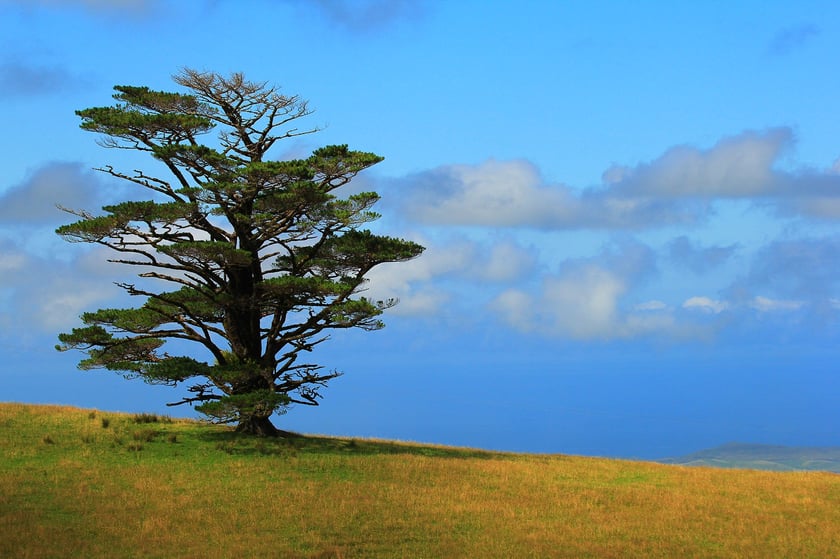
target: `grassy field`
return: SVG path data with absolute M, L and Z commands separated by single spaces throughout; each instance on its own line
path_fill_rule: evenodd
M 828 473 L 784 473 L 683 467 L 583 457 L 506 454 L 376 441 L 306 437 L 278 441 L 236 440 L 226 428 L 148 415 L 136 416 L 60 407 L 0 404 L 0 557 L 142 557 L 443 558 L 610 557 L 832 558 L 840 551 L 840 476 Z

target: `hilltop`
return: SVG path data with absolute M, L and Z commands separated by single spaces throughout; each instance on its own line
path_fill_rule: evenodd
M 691 557 L 829 557 L 837 551 L 840 520 L 840 476 L 830 473 L 729 470 L 559 455 L 528 455 L 380 441 L 301 436 L 275 440 L 236 437 L 228 428 L 146 414 L 131 415 L 60 407 L 0 403 L 0 557 L 289 557 L 293 558 L 494 557 L 654 558 Z

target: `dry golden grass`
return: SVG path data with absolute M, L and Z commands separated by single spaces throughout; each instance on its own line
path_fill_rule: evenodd
M 297 557 L 301 558 L 454 557 L 618 557 L 831 558 L 840 550 L 840 476 L 826 473 L 782 473 L 681 467 L 594 458 L 501 454 L 379 442 L 310 438 L 287 441 L 236 441 L 220 428 L 179 421 L 138 424 L 129 416 L 65 408 L 2 404 L 0 410 L 0 557 Z M 146 430 L 138 442 L 132 435 Z

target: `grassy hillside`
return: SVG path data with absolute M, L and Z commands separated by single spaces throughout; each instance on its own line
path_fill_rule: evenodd
M 828 473 L 785 473 L 699 468 L 566 456 L 515 455 L 374 441 L 305 437 L 285 441 L 235 440 L 227 429 L 185 421 L 57 407 L 0 404 L 0 557 L 310 557 L 327 558 L 572 557 L 576 558 L 679 557 L 834 557 L 840 546 L 840 476 Z

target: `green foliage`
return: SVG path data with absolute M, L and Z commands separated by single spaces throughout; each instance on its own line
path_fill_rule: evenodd
M 246 393 L 220 397 L 214 401 L 204 403 L 196 407 L 197 410 L 221 423 L 229 423 L 239 421 L 243 417 L 268 417 L 275 413 L 284 413 L 291 399 L 285 394 L 276 392 L 272 390 L 256 390 Z
M 164 323 L 164 318 L 149 307 L 145 306 L 138 309 L 101 309 L 94 312 L 85 312 L 81 317 L 83 322 L 90 325 L 94 328 L 99 327 L 98 331 L 90 330 L 98 338 L 102 336 L 103 326 L 109 326 L 116 330 L 124 332 L 143 333 L 148 332 Z M 105 339 L 96 342 L 100 345 L 105 345 Z
M 166 224 L 176 223 L 180 220 L 184 219 L 184 215 L 189 213 L 194 207 L 190 204 L 179 202 L 172 202 L 164 203 L 153 201 L 129 201 L 114 205 L 104 206 L 103 210 L 109 212 L 122 223 L 127 223 L 131 221 Z
M 224 267 L 248 266 L 253 262 L 252 254 L 247 251 L 238 249 L 229 242 L 213 241 L 183 241 L 159 247 L 158 252 L 171 256 L 180 262 L 189 262 L 199 266 L 212 262 Z
M 77 115 L 82 119 L 81 129 L 108 135 L 142 141 L 157 136 L 168 141 L 180 141 L 208 131 L 213 127 L 212 123 L 202 112 L 209 114 L 213 112 L 211 108 L 201 105 L 194 96 L 152 91 L 148 87 L 115 86 L 116 93 L 113 98 L 124 103 L 111 107 L 99 107 L 76 111 Z
M 319 148 L 306 158 L 279 161 L 270 159 L 269 152 L 276 141 L 311 132 L 298 130 L 295 120 L 309 114 L 305 101 L 279 94 L 273 86 L 248 81 L 239 73 L 228 77 L 186 69 L 173 78 L 186 92 L 155 91 L 143 86 L 115 86 L 117 105 L 78 110 L 82 129 L 102 134 L 101 145 L 134 150 L 162 163 L 166 176 L 153 176 L 139 170 L 130 175 L 107 167 L 100 170 L 152 194 L 152 199 L 125 201 L 103 207 L 101 215 L 68 209 L 79 219 L 56 230 L 66 240 L 104 245 L 119 255 L 113 261 L 140 268 L 139 277 L 175 285 L 175 289 L 159 290 L 144 284 L 118 283 L 130 295 L 145 298 L 137 308 L 99 310 L 82 314 L 83 325 L 59 336 L 59 350 L 78 349 L 88 353 L 80 368 L 106 368 L 153 383 L 173 385 L 191 380 L 190 396 L 181 399 L 218 421 L 238 421 L 280 413 L 293 403 L 316 405 L 322 387 L 339 372 L 322 372 L 320 365 L 299 362 L 299 354 L 327 340 L 331 330 L 356 327 L 373 331 L 384 326 L 379 315 L 397 301 L 372 301 L 358 295 L 368 272 L 381 263 L 406 261 L 423 253 L 421 245 L 359 229 L 380 217 L 372 208 L 380 198 L 374 191 L 338 197 L 335 191 L 383 158 L 338 144 Z M 171 355 L 162 348 L 166 340 L 192 341 L 204 356 Z M 216 142 L 200 143 L 202 135 L 217 130 Z
M 391 302 L 381 302 L 376 304 L 365 298 L 350 300 L 330 306 L 330 320 L 338 327 L 352 327 L 357 326 L 372 330 L 384 327 L 384 323 L 380 321 L 371 319 L 382 314 L 383 310 L 392 304 Z
M 170 384 L 183 381 L 197 376 L 204 377 L 211 375 L 211 368 L 208 364 L 186 356 L 174 356 L 163 358 L 155 362 L 145 364 L 142 370 L 143 376 L 146 381 L 152 383 L 159 383 Z

